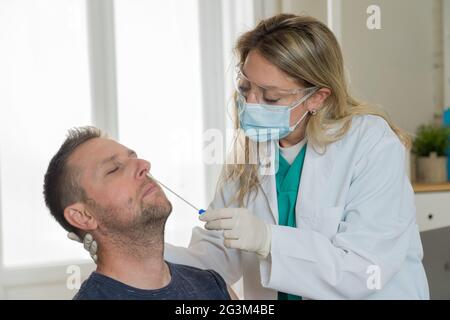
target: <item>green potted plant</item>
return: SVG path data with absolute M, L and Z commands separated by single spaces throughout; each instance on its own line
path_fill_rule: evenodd
M 416 155 L 417 159 L 416 165 L 417 171 L 417 178 L 418 182 L 433 183 L 441 183 L 447 181 L 447 158 L 445 155 L 446 150 L 449 145 L 449 129 L 447 128 L 431 125 L 423 125 L 420 126 L 414 139 L 412 152 Z

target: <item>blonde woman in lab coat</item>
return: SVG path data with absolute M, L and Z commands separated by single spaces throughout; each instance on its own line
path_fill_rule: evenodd
M 345 81 L 342 53 L 334 35 L 325 25 L 312 17 L 283 14 L 261 21 L 256 28 L 239 37 L 236 46 L 238 64 L 235 114 L 236 142 L 234 151 L 247 160 L 256 150 L 265 149 L 268 158 L 259 157 L 256 163 L 226 164 L 215 198 L 200 219 L 206 223 L 204 228 L 194 228 L 188 249 L 165 244 L 165 258 L 169 261 L 217 271 L 230 285 L 243 278 L 245 299 L 429 299 L 427 280 L 422 263 L 423 251 L 415 217 L 414 194 L 405 169 L 405 155 L 410 139 L 378 109 L 358 102 L 350 94 Z M 275 168 L 272 174 L 266 174 L 268 168 Z

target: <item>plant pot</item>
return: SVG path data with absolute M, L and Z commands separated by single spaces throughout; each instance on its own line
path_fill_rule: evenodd
M 427 183 L 443 183 L 447 181 L 447 157 L 438 157 L 436 152 L 432 152 L 429 157 L 417 157 L 417 181 Z

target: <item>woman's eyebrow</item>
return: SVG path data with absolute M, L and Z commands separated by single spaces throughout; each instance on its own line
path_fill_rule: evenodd
M 246 79 L 251 82 L 256 84 L 258 86 L 264 89 L 275 89 L 282 90 L 282 89 L 276 86 L 272 86 L 268 85 L 267 86 L 258 84 L 259 83 L 255 83 L 255 82 L 250 80 L 245 73 L 243 69 L 241 71 L 242 74 L 245 78 Z

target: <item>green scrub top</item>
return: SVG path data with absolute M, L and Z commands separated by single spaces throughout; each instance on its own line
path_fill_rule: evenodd
M 292 227 L 296 227 L 295 209 L 303 165 L 306 152 L 306 144 L 305 144 L 291 165 L 284 159 L 280 152 L 278 170 L 276 174 L 276 181 L 277 197 L 279 217 L 279 225 Z M 302 297 L 281 292 L 278 292 L 278 300 L 302 300 Z

